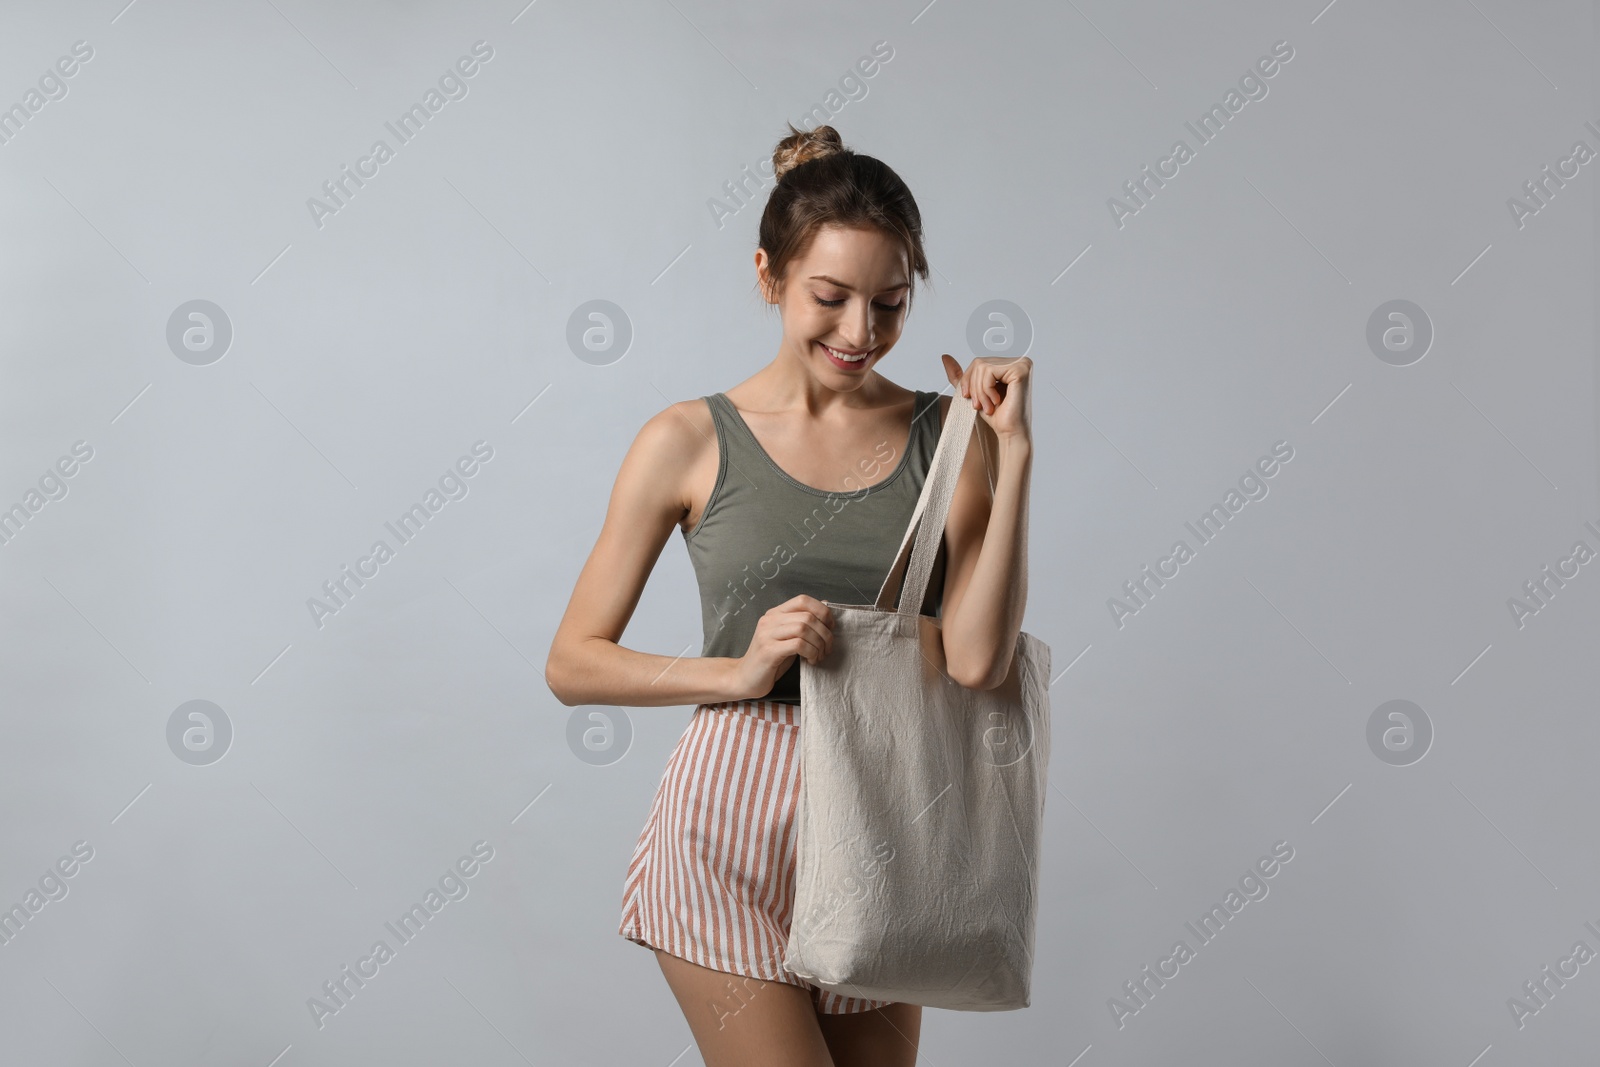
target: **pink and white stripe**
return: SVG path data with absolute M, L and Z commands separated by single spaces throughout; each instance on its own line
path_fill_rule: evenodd
M 714 970 L 811 989 L 817 1010 L 826 1014 L 849 1014 L 881 1007 L 890 1002 L 849 997 L 816 988 L 782 967 L 794 896 L 796 811 L 799 783 L 798 706 L 760 699 L 699 705 L 673 751 L 626 873 L 620 935 Z

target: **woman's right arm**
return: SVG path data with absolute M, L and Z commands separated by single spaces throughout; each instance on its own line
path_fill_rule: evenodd
M 698 451 L 708 444 L 677 404 L 653 416 L 641 429 L 620 466 L 600 534 L 580 574 L 548 655 L 544 676 L 552 692 L 563 705 L 612 704 L 641 707 L 723 702 L 745 696 L 737 657 L 678 657 L 641 653 L 618 645 L 663 546 L 689 510 L 686 476 Z

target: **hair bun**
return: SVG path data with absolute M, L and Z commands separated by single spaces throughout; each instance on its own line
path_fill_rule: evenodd
M 775 180 L 781 180 L 785 174 L 804 163 L 838 153 L 845 150 L 841 137 L 834 127 L 824 125 L 805 132 L 797 129 L 789 123 L 791 134 L 780 141 L 774 151 L 772 159 L 774 168 Z

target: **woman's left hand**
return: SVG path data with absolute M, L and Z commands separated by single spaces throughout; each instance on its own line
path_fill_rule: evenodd
M 983 420 L 999 438 L 1031 439 L 1031 418 L 1030 385 L 1032 361 L 1027 357 L 1012 357 L 1001 359 L 990 357 L 975 357 L 965 370 L 951 355 L 943 354 L 941 359 L 949 381 L 956 386 L 959 394 L 974 404 Z

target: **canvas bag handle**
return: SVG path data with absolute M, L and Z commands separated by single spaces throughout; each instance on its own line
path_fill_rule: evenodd
M 918 614 L 932 573 L 933 564 L 944 530 L 949 509 L 977 418 L 977 411 L 967 399 L 957 394 L 953 398 L 921 493 L 892 566 L 875 601 L 875 607 L 885 611 L 895 609 L 894 592 L 897 578 L 903 571 L 906 576 L 899 595 L 898 614 L 914 616 Z

